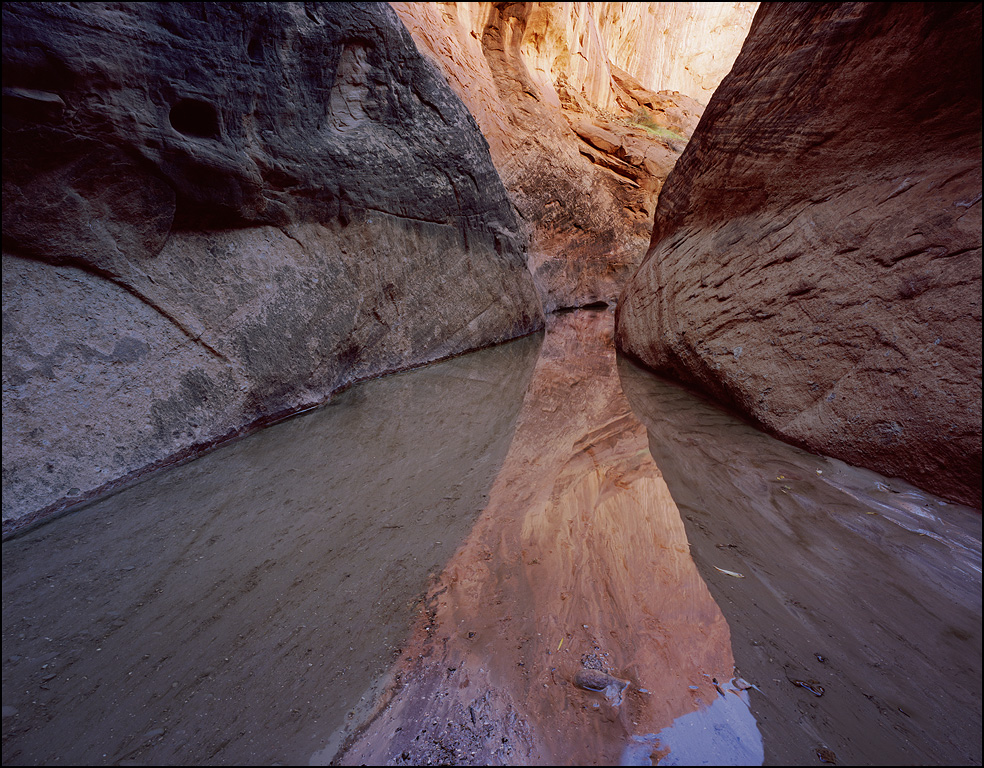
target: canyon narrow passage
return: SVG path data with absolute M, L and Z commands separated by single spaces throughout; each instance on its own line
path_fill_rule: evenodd
M 980 515 L 908 486 L 780 443 L 615 355 L 611 311 L 578 311 L 549 317 L 546 333 L 353 387 L 327 406 L 276 425 L 5 543 L 3 560 L 4 764 L 327 764 L 545 764 L 972 763 L 980 761 Z
M 980 765 L 982 760 L 982 338 L 981 3 L 740 3 L 700 3 L 44 3 L 3 2 L 2 765 Z

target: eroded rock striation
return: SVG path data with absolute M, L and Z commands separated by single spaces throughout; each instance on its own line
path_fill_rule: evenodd
M 713 96 L 700 125 L 660 197 L 649 254 L 623 294 L 619 308 L 617 340 L 622 349 L 652 367 L 698 387 L 741 411 L 778 436 L 807 448 L 910 481 L 932 492 L 981 507 L 981 5 L 850 4 L 770 4 L 761 8 L 733 70 Z
M 7 4 L 3 8 L 3 517 L 5 533 L 163 462 L 173 461 L 245 428 L 319 402 L 349 382 L 523 335 L 543 325 L 541 306 L 526 265 L 526 241 L 477 125 L 461 102 L 416 48 L 394 12 L 385 4 Z
M 579 2 L 575 3 L 392 3 L 422 52 L 432 59 L 475 117 L 489 143 L 492 157 L 530 238 L 529 262 L 546 310 L 614 300 L 644 254 L 659 191 L 701 115 L 701 102 L 675 89 L 677 83 L 693 85 L 692 79 L 678 77 L 677 69 L 686 61 L 711 90 L 730 67 L 750 22 L 755 3 L 656 4 Z M 693 86 L 702 98 L 710 91 Z

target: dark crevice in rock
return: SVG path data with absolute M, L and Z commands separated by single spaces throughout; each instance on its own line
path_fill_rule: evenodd
M 614 301 L 596 300 L 581 304 L 560 306 L 556 307 L 551 314 L 561 314 L 573 312 L 580 310 L 604 310 L 615 303 Z
M 182 99 L 172 106 L 169 115 L 169 122 L 174 129 L 184 135 L 198 138 L 213 139 L 221 138 L 219 116 L 215 106 L 207 102 L 193 99 Z

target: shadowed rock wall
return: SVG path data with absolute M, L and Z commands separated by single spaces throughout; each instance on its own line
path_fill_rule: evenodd
M 431 58 L 472 112 L 490 144 L 491 155 L 531 240 L 529 262 L 546 310 L 614 300 L 644 254 L 659 190 L 701 116 L 702 106 L 687 94 L 665 90 L 681 80 L 668 62 L 689 62 L 712 89 L 737 55 L 755 3 L 664 4 L 583 2 L 579 3 L 392 3 L 422 51 Z
M 981 6 L 977 4 L 846 4 L 769 4 L 761 7 L 738 61 L 711 100 L 701 122 L 660 197 L 649 254 L 623 294 L 619 308 L 617 340 L 622 349 L 652 367 L 698 387 L 733 406 L 776 435 L 807 448 L 910 481 L 939 494 L 981 507 Z
M 145 468 L 178 459 L 246 427 L 322 401 L 346 383 L 520 336 L 542 326 L 542 310 L 526 265 L 526 241 L 473 118 L 432 66 L 421 58 L 396 14 L 384 4 L 9 4 L 3 7 L 3 514 L 5 532 L 92 495 Z

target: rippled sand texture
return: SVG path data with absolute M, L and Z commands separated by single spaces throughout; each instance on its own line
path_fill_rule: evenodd
M 342 394 L 327 407 L 276 425 L 3 545 L 3 764 L 304 764 L 349 719 L 356 721 L 399 652 L 431 573 L 438 573 L 470 530 L 508 448 L 541 340 L 536 336 L 411 372 L 367 382 Z
M 764 739 L 766 761 L 772 764 L 816 764 L 821 761 L 849 764 L 981 764 L 981 512 L 945 502 L 906 483 L 801 451 L 771 438 L 626 361 L 618 361 L 624 391 L 650 432 L 650 449 L 683 516 L 694 559 L 730 625 L 735 658 L 743 677 L 759 688 L 751 691 L 751 704 Z
M 641 738 L 670 726 L 674 720 L 722 697 L 712 679 L 727 683 L 734 669 L 728 627 L 690 557 L 682 519 L 648 450 L 646 430 L 632 415 L 617 378 L 610 312 L 580 312 L 552 318 L 508 455 L 490 493 L 489 502 L 468 539 L 443 571 L 398 674 L 400 684 L 391 703 L 343 755 L 346 763 L 496 762 L 556 764 L 618 763 L 621 759 L 646 760 L 661 748 L 655 740 Z M 600 668 L 629 684 L 624 693 L 586 691 L 572 684 L 577 672 L 585 667 Z M 737 690 L 728 694 L 742 706 Z

